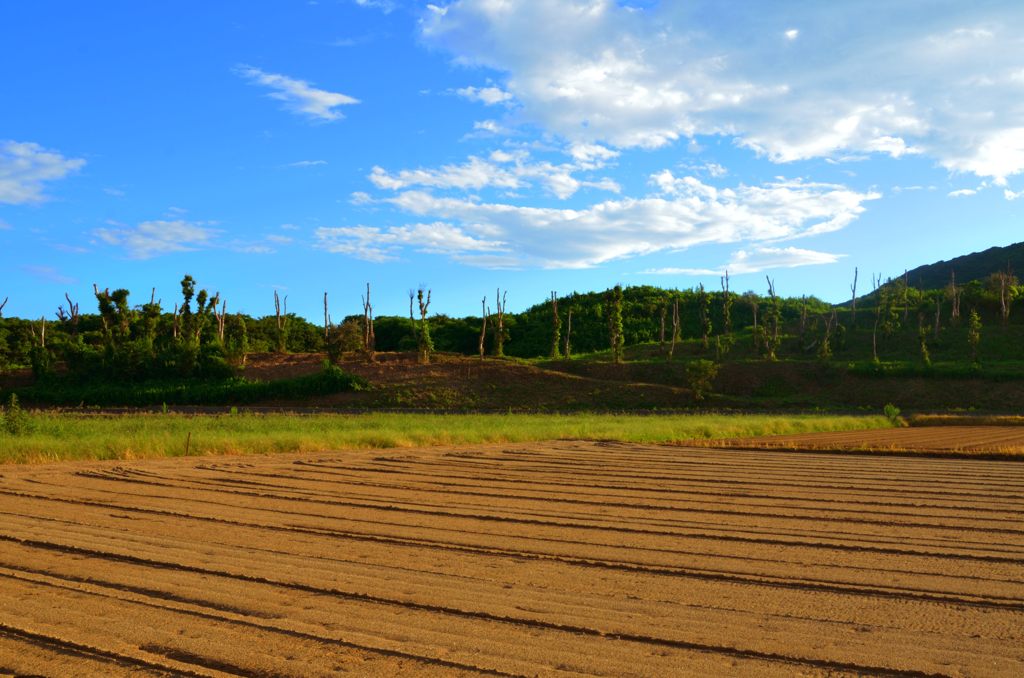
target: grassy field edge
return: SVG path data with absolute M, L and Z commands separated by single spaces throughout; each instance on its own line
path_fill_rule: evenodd
M 37 413 L 29 414 L 24 430 L 17 435 L 0 432 L 0 463 L 39 463 L 66 460 L 94 460 L 209 455 L 235 455 L 316 451 L 530 442 L 567 439 L 679 444 L 689 441 L 817 432 L 887 428 L 892 425 L 884 416 L 776 415 L 682 415 L 648 416 L 587 414 L 569 415 L 498 414 L 393 414 L 375 413 L 348 415 L 231 414 L 215 415 L 156 414 L 94 415 Z

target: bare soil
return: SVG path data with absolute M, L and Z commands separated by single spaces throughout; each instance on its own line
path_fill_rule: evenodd
M 561 442 L 547 444 L 260 457 L 179 459 L 5 467 L 0 483 L 0 673 L 51 675 L 444 675 L 785 676 L 796 675 L 1021 676 L 1024 668 L 1024 464 L 1005 461 L 865 456 Z

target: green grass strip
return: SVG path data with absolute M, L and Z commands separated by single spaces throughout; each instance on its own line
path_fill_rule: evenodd
M 643 443 L 677 443 L 697 439 L 712 439 L 825 431 L 843 431 L 890 427 L 887 418 L 879 416 L 767 415 L 675 415 L 653 416 L 592 414 L 552 415 L 510 414 L 394 414 L 390 413 L 301 415 L 277 414 L 243 414 L 203 415 L 166 414 L 88 415 L 31 412 L 25 431 L 17 435 L 0 432 L 0 463 L 33 463 L 65 460 L 128 459 L 185 455 L 187 440 L 190 455 L 249 454 L 539 441 L 563 439 L 602 440 Z

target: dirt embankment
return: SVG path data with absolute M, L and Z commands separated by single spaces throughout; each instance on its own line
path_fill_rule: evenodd
M 813 454 L 563 442 L 550 444 L 250 458 L 182 459 L 4 468 L 0 485 L 0 674 L 323 675 L 352 672 L 361 675 L 772 675 L 1020 676 L 1024 669 L 1024 465 L 1008 462 Z

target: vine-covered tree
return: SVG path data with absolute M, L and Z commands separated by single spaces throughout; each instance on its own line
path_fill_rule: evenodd
M 424 295 L 424 288 L 420 287 L 417 292 L 417 299 L 420 316 L 420 322 L 418 336 L 418 349 L 420 362 L 424 364 L 428 364 L 434 348 L 431 336 L 429 323 L 427 315 L 431 300 L 431 290 L 427 289 Z
M 979 349 L 981 340 L 982 320 L 976 309 L 972 309 L 969 318 L 967 336 L 972 362 L 979 363 Z
M 726 270 L 724 274 L 720 279 L 722 290 L 722 308 L 723 332 L 726 336 L 731 338 L 732 334 L 732 321 L 731 312 L 733 301 L 732 295 L 730 289 L 730 280 L 728 270 Z
M 481 329 L 479 337 L 479 348 L 478 346 L 480 360 L 483 361 L 485 354 L 485 343 L 488 319 L 490 312 L 486 304 L 486 295 L 482 299 L 482 304 Z
M 550 355 L 551 360 L 560 358 L 560 343 L 562 322 L 559 314 L 557 293 L 553 290 L 551 293 L 552 317 L 552 339 Z
M 275 337 L 276 351 L 283 354 L 287 352 L 287 343 L 290 320 L 287 309 L 287 294 L 283 299 L 283 303 L 276 289 L 274 293 L 275 317 Z
M 768 310 L 768 315 L 764 332 L 764 350 L 765 356 L 769 361 L 773 361 L 777 360 L 776 352 L 780 343 L 780 332 L 781 310 L 779 300 L 775 290 L 774 281 L 766 276 L 768 284 L 769 305 Z
M 624 344 L 622 311 L 623 291 L 621 285 L 617 285 L 607 293 L 609 339 L 614 362 L 622 363 L 624 355 Z
M 711 307 L 710 295 L 706 292 L 702 283 L 700 283 L 698 289 L 697 297 L 702 345 L 705 352 L 709 347 L 709 341 L 712 330 L 712 324 L 710 315 Z

